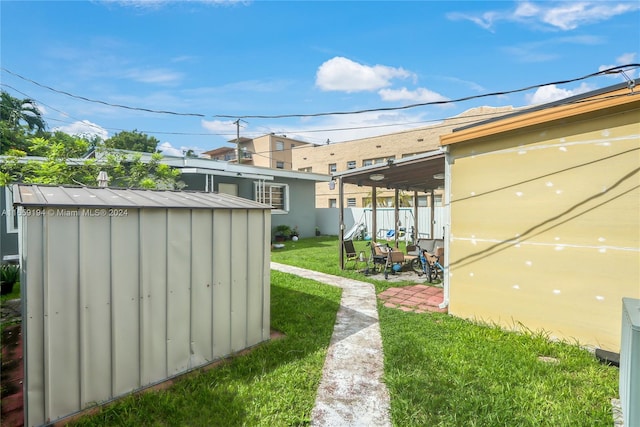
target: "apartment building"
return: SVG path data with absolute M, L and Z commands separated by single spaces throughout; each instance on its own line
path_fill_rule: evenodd
M 226 161 L 235 163 L 238 156 L 241 164 L 252 166 L 292 170 L 292 149 L 299 147 L 308 146 L 310 143 L 290 138 L 285 135 L 277 135 L 272 133 L 255 138 L 240 137 L 229 141 L 234 147 L 224 147 L 204 152 L 203 155 L 214 160 Z
M 453 129 L 514 112 L 514 108 L 510 106 L 500 107 L 483 106 L 467 110 L 459 115 L 430 126 L 384 135 L 320 146 L 316 145 L 299 145 L 292 150 L 292 166 L 299 171 L 329 174 L 403 158 L 439 149 L 440 145 L 440 136 L 451 133 Z M 347 184 L 344 187 L 344 207 L 371 207 L 371 188 Z M 316 208 L 338 207 L 338 190 L 337 186 L 332 189 L 327 183 L 316 183 Z M 392 207 L 394 203 L 394 190 L 377 188 L 377 207 Z M 414 193 L 400 194 L 400 205 L 405 206 L 412 206 Z M 432 206 L 428 194 L 418 194 L 418 206 Z M 435 191 L 435 207 L 442 203 L 442 193 Z

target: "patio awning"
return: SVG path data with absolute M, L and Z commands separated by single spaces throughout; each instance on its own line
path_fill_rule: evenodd
M 445 155 L 443 151 L 438 150 L 388 162 L 383 164 L 377 164 L 335 173 L 331 176 L 341 179 L 343 183 L 365 186 L 409 191 L 428 192 L 444 186 Z

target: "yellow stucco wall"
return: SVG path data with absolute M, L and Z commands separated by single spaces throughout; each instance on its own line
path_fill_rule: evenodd
M 622 297 L 640 298 L 640 109 L 586 120 L 569 120 L 552 126 L 451 145 L 451 236 L 449 250 L 450 282 L 450 314 L 497 323 L 508 328 L 522 325 L 531 330 L 544 330 L 552 336 L 619 352 Z

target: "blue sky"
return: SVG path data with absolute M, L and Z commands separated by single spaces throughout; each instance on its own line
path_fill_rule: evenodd
M 404 109 L 393 108 L 513 90 L 581 77 L 609 67 L 640 62 L 640 2 L 614 1 L 579 2 L 531 1 L 414 1 L 410 2 L 272 1 L 0 1 L 2 89 L 16 97 L 36 99 L 49 126 L 70 133 L 95 133 L 107 138 L 120 131 L 137 129 L 159 139 L 166 153 L 180 153 L 187 149 L 206 150 L 228 145 L 236 133 L 235 118 L 246 116 L 273 116 L 269 118 L 243 118 L 240 136 L 253 137 L 272 132 L 314 143 L 337 142 L 425 126 L 480 105 L 517 107 L 550 101 L 625 81 L 621 74 L 595 77 L 567 84 L 544 86 L 517 93 Z M 358 114 L 312 116 L 319 113 L 389 109 Z M 637 79 L 638 69 L 627 69 L 626 75 Z M 308 117 L 273 117 L 282 115 L 312 115 Z M 163 114 L 144 110 L 164 111 L 178 114 Z

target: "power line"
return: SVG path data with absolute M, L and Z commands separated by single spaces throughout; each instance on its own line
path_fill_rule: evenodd
M 107 106 L 139 111 L 161 114 L 165 114 L 183 116 L 206 117 L 204 114 L 194 113 L 185 113 L 169 111 L 148 109 L 141 107 L 134 107 L 118 104 L 109 103 L 105 101 L 92 99 L 82 96 L 72 94 L 68 92 L 56 89 L 40 83 L 9 70 L 4 67 L 1 67 L 2 70 L 21 79 L 29 82 L 38 86 L 52 91 L 61 94 L 74 98 L 94 103 L 102 104 Z
M 357 114 L 376 112 L 397 111 L 426 106 L 448 104 L 482 98 L 512 94 L 551 85 L 560 85 L 575 82 L 602 75 L 620 73 L 625 76 L 624 71 L 631 68 L 631 69 L 640 67 L 639 63 L 634 63 L 613 67 L 583 76 L 575 78 L 540 84 L 533 85 L 526 87 L 512 90 L 495 92 L 458 98 L 453 100 L 445 100 L 411 104 L 403 106 L 393 107 L 383 107 L 360 110 L 325 112 L 302 114 L 258 115 L 239 115 L 217 114 L 212 115 L 212 117 L 234 119 L 268 119 L 291 118 L 301 118 Z M 0 69 L 14 76 L 43 88 L 74 98 L 113 107 L 159 114 L 165 114 L 181 116 L 207 117 L 207 115 L 200 113 L 186 113 L 151 109 L 140 107 L 133 107 L 125 105 L 109 103 L 105 101 L 92 99 L 82 96 L 72 94 L 37 82 L 31 79 L 11 71 L 4 67 L 0 67 Z
M 342 115 L 359 114 L 373 112 L 395 111 L 408 109 L 425 106 L 449 104 L 488 97 L 506 95 L 525 91 L 551 85 L 557 85 L 571 83 L 606 74 L 623 73 L 626 68 L 638 68 L 640 64 L 634 63 L 610 68 L 576 78 L 529 86 L 523 88 L 511 90 L 464 97 L 451 100 L 434 101 L 422 103 L 418 103 L 397 107 L 387 107 L 349 111 L 342 111 L 302 114 L 263 115 L 244 115 L 240 116 L 214 115 L 214 117 L 227 118 L 271 119 L 284 118 L 301 118 L 316 117 L 336 115 Z
M 378 128 L 404 126 L 418 124 L 423 124 L 439 122 L 455 118 L 459 116 L 453 116 L 451 117 L 439 118 L 421 121 L 403 122 L 377 125 L 357 126 L 338 128 L 295 130 L 284 130 L 276 133 L 291 134 L 302 134 L 328 132 L 337 132 L 351 130 L 374 129 Z M 37 103 L 79 122 L 83 122 L 88 126 L 98 129 L 102 129 L 119 132 L 127 130 L 121 128 L 105 127 L 86 122 L 80 118 L 74 117 L 41 101 L 36 98 L 5 83 L 0 83 L 0 85 L 11 89 L 27 98 L 31 99 Z M 219 136 L 228 137 L 235 136 L 235 132 L 209 133 L 158 131 L 140 129 L 140 132 L 151 134 L 164 135 L 203 136 Z M 271 128 L 265 127 L 266 130 L 262 133 L 258 132 L 246 132 L 245 135 L 254 136 L 258 136 L 265 134 L 272 133 Z M 485 113 L 481 114 L 467 115 L 463 118 L 478 118 L 495 115 L 495 113 Z M 72 122 L 54 118 L 48 117 L 47 121 L 54 121 L 62 123 L 73 124 Z M 405 133 L 414 131 L 418 128 L 410 128 L 396 133 Z M 465 124 L 470 122 L 462 122 L 459 124 Z

